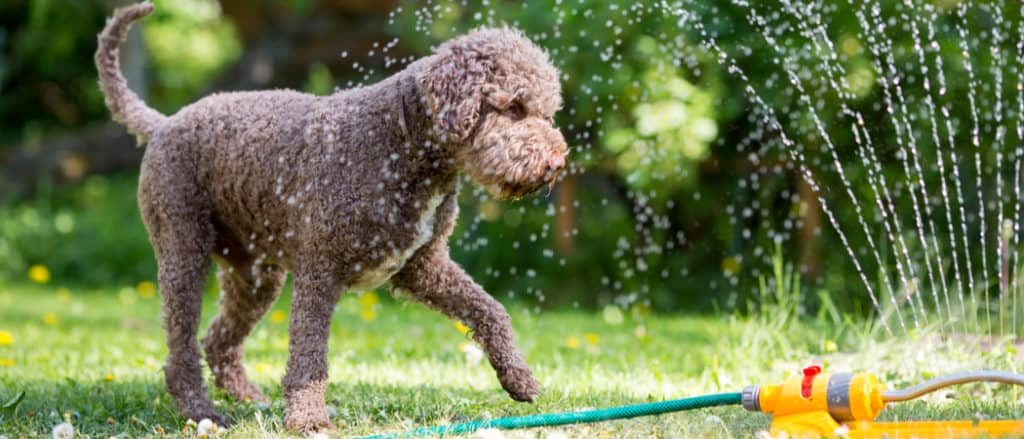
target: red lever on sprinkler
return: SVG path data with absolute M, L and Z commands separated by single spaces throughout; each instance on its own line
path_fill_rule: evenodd
M 817 365 L 812 365 L 803 369 L 803 374 L 804 376 L 801 385 L 801 396 L 806 399 L 812 397 L 813 381 L 815 376 L 819 374 L 822 370 L 821 366 Z

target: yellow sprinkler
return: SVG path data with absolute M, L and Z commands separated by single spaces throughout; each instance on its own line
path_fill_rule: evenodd
M 963 438 L 984 437 L 989 438 L 1024 437 L 1024 421 L 947 421 L 879 422 L 874 421 L 888 403 L 910 400 L 951 385 L 982 381 L 1024 385 L 1024 375 L 993 371 L 962 372 L 933 379 L 905 390 L 889 390 L 871 373 L 823 373 L 820 366 L 811 366 L 803 369 L 803 374 L 792 377 L 781 384 L 746 387 L 742 393 L 742 405 L 748 410 L 772 414 L 770 433 L 773 437 L 804 438 L 837 437 L 856 439 L 879 438 L 898 439 Z

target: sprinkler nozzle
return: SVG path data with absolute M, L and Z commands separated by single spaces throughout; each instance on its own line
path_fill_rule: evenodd
M 746 410 L 763 412 L 773 416 L 770 432 L 773 437 L 783 432 L 791 437 L 831 437 L 840 436 L 861 438 L 902 437 L 977 437 L 983 435 L 998 437 L 1005 434 L 1024 434 L 1024 422 L 1018 421 L 952 421 L 897 423 L 873 422 L 888 403 L 910 400 L 944 387 L 970 382 L 984 381 L 1024 385 L 1024 376 L 1005 372 L 990 371 L 962 372 L 934 379 L 908 389 L 888 391 L 875 375 L 868 373 L 823 373 L 818 365 L 803 369 L 803 373 L 792 377 L 780 384 L 747 386 L 741 394 L 741 403 Z
M 749 386 L 742 391 L 742 404 L 747 410 L 773 414 L 772 434 L 777 430 L 791 433 L 830 435 L 845 422 L 873 421 L 885 406 L 882 396 L 885 388 L 874 375 L 866 373 L 823 373 L 819 366 L 812 366 L 804 369 L 802 374 L 792 377 L 781 384 Z

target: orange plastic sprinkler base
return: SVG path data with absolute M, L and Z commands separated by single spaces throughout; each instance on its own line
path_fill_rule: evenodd
M 905 422 L 873 422 L 861 421 L 845 424 L 850 430 L 845 436 L 852 439 L 859 438 L 919 439 L 986 438 L 1017 438 L 1024 437 L 1024 421 L 927 421 Z
M 743 406 L 749 410 L 772 414 L 771 437 L 802 438 L 840 437 L 855 439 L 912 439 L 995 438 L 1024 438 L 1024 421 L 938 421 L 874 422 L 888 402 L 908 400 L 948 385 L 974 381 L 992 381 L 1020 384 L 1021 376 L 999 372 L 969 372 L 931 381 L 910 391 L 886 392 L 885 386 L 871 373 L 823 373 L 819 366 L 810 366 L 800 375 L 792 377 L 780 385 L 750 386 L 743 390 Z

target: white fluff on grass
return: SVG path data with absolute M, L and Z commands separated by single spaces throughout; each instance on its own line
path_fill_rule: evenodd
M 468 344 L 463 347 L 466 362 L 471 366 L 476 365 L 480 363 L 484 356 L 483 352 L 480 348 L 472 344 Z
M 475 434 L 473 438 L 480 439 L 504 439 L 504 434 L 500 430 L 492 428 L 478 430 Z
M 211 419 L 205 418 L 198 423 L 197 428 L 197 434 L 201 437 L 215 437 L 218 433 L 218 427 Z
M 558 430 L 550 432 L 544 437 L 547 439 L 566 439 L 570 438 L 563 432 Z
M 75 429 L 71 424 L 67 422 L 63 422 L 53 427 L 52 431 L 52 435 L 53 439 L 70 439 L 74 438 L 75 434 Z
M 328 435 L 324 433 L 320 432 L 314 434 L 309 438 L 312 439 L 328 439 Z

